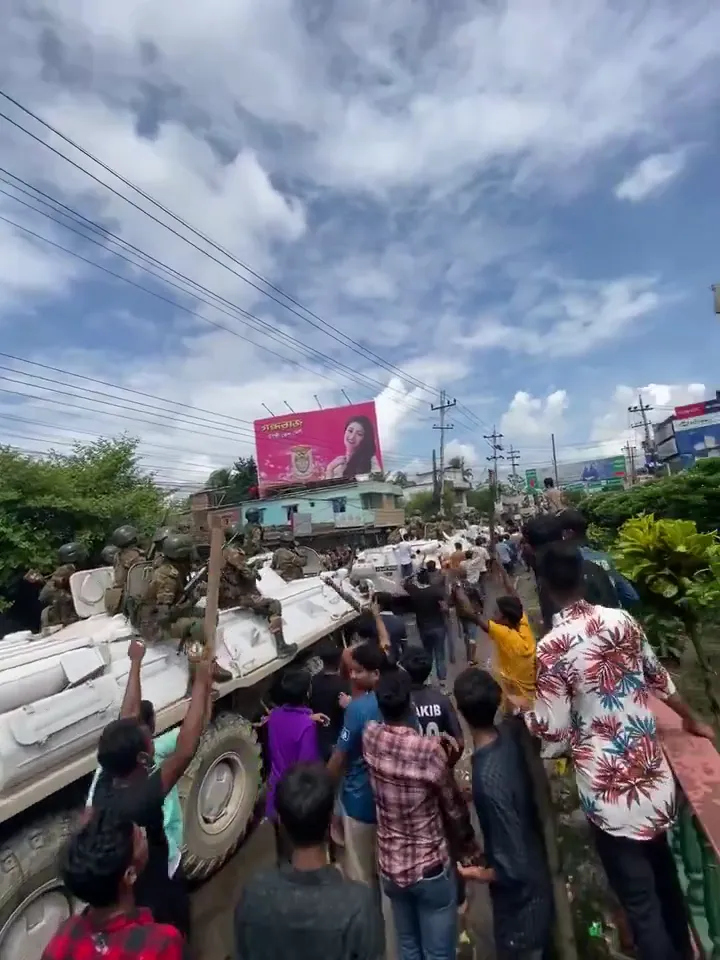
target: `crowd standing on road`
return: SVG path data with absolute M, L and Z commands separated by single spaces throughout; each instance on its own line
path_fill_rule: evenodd
M 354 635 L 344 650 L 329 638 L 319 646 L 320 673 L 289 663 L 276 686 L 275 704 L 264 721 L 269 773 L 264 812 L 276 831 L 276 865 L 250 878 L 234 911 L 235 960 L 381 960 L 450 960 L 456 955 L 468 885 L 483 884 L 489 889 L 498 960 L 543 960 L 552 939 L 555 904 L 532 770 L 532 757 L 563 752 L 572 758 L 581 803 L 610 885 L 628 918 L 639 960 L 685 960 L 692 955 L 686 906 L 666 837 L 678 807 L 674 782 L 657 735 L 649 694 L 662 698 L 694 736 L 713 736 L 681 699 L 628 608 L 638 596 L 605 556 L 587 546 L 584 517 L 564 507 L 561 493 L 546 484 L 547 509 L 517 531 L 488 546 L 479 538 L 470 550 L 458 541 L 445 570 L 429 560 L 415 570 L 410 544 L 401 535 L 395 546 L 421 645 L 408 644 L 407 621 L 392 611 L 392 598 L 380 594 L 354 624 Z M 45 950 L 45 960 L 191 960 L 189 895 L 180 864 L 182 828 L 176 784 L 192 760 L 212 709 L 212 689 L 218 670 L 201 642 L 194 658 L 189 707 L 180 729 L 156 739 L 153 705 L 141 699 L 140 668 L 146 643 L 133 639 L 129 651 L 131 666 L 120 718 L 107 726 L 100 739 L 97 771 L 80 826 L 63 853 L 60 870 L 67 889 L 87 906 L 64 924 Z M 534 572 L 546 632 L 537 640 L 512 579 L 520 563 Z M 125 529 L 115 539 L 113 590 L 127 590 L 126 560 L 137 545 Z M 243 550 L 225 570 L 225 591 L 240 591 L 254 603 Z M 162 542 L 159 568 L 184 560 L 185 543 L 170 533 Z M 455 679 L 452 697 L 447 691 L 447 661 L 454 662 L 462 638 L 467 665 Z M 467 743 L 471 753 L 471 787 L 467 791 L 455 771 Z M 282 546 L 275 566 L 294 578 L 294 545 Z M 153 612 L 145 639 L 174 622 L 165 609 Z M 491 659 L 478 665 L 478 629 L 489 637 Z M 272 621 L 281 615 L 267 605 L 254 611 Z M 489 601 L 490 580 L 501 585 L 500 596 Z M 275 631 L 279 650 L 291 661 L 280 631 Z

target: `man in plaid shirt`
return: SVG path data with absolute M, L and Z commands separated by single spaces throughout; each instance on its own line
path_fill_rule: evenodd
M 450 848 L 466 863 L 478 858 L 479 852 L 467 808 L 456 785 L 443 738 L 422 736 L 418 731 L 411 700 L 411 680 L 403 670 L 382 675 L 375 693 L 384 723 L 369 723 L 363 735 L 363 750 L 376 802 L 378 862 L 384 889 L 392 904 L 401 960 L 431 955 L 435 960 L 453 960 L 456 954 L 457 930 L 457 890 Z
M 66 920 L 44 951 L 41 960 L 174 960 L 190 960 L 182 935 L 172 926 L 155 923 L 149 910 L 134 907 L 133 885 L 147 862 L 148 850 L 144 831 L 136 825 L 120 819 L 112 811 L 94 811 L 88 821 L 70 841 L 62 855 L 60 868 L 63 882 L 71 894 L 88 905 L 82 912 Z

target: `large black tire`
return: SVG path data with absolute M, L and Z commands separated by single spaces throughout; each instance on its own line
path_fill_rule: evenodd
M 261 750 L 257 735 L 249 722 L 240 716 L 223 712 L 215 718 L 203 735 L 194 758 L 178 785 L 184 816 L 184 836 L 183 865 L 186 877 L 195 880 L 205 879 L 217 871 L 233 854 L 245 835 L 252 820 L 262 781 Z M 218 775 L 227 774 L 229 778 L 230 799 L 221 817 L 214 823 L 202 816 L 200 806 L 203 781 L 219 760 L 224 764 Z
M 63 918 L 63 898 L 67 905 L 67 913 L 72 911 L 71 901 L 62 886 L 58 872 L 58 855 L 77 821 L 77 813 L 69 811 L 63 811 L 38 820 L 11 836 L 0 849 L 0 957 L 4 960 L 26 960 L 39 960 L 44 947 Z M 25 928 L 21 916 L 24 910 L 42 891 L 45 895 L 44 910 L 37 899 L 31 922 Z

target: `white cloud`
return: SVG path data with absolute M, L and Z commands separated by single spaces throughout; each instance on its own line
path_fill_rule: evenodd
M 485 316 L 465 334 L 458 337 L 456 342 L 465 347 L 480 349 L 502 348 L 510 352 L 547 357 L 571 357 L 591 353 L 600 345 L 615 340 L 618 336 L 637 332 L 640 324 L 661 308 L 675 299 L 675 295 L 661 287 L 656 279 L 651 277 L 623 277 L 611 280 L 589 281 L 553 276 L 538 276 L 538 285 L 531 300 L 522 297 L 498 307 L 497 316 Z
M 564 426 L 564 415 L 569 403 L 566 390 L 556 390 L 544 398 L 537 398 L 524 391 L 517 391 L 501 419 L 500 429 L 508 443 L 521 444 L 526 440 L 541 438 L 545 441 L 553 431 L 558 431 Z
M 651 155 L 644 159 L 617 184 L 614 191 L 616 197 L 621 200 L 625 200 L 635 203 L 656 195 L 668 187 L 672 181 L 678 177 L 684 169 L 687 161 L 687 154 L 685 150 L 677 150 L 670 152 Z

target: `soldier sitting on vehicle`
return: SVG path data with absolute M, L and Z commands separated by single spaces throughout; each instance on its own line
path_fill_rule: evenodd
M 263 540 L 263 529 L 261 525 L 253 521 L 249 521 L 245 529 L 242 545 L 244 551 L 247 558 L 256 556 L 264 551 Z M 239 532 L 242 528 L 242 524 L 236 524 L 232 529 L 238 533 L 239 540 Z
M 109 567 L 114 567 L 116 558 L 119 552 L 119 548 L 113 544 L 107 544 L 102 550 L 100 554 L 100 559 L 103 565 Z
M 304 573 L 304 559 L 297 550 L 297 545 L 292 533 L 284 533 L 281 538 L 283 544 L 274 552 L 271 564 L 272 568 L 287 582 L 303 579 Z
M 43 607 L 40 623 L 43 633 L 53 626 L 66 626 L 79 620 L 74 604 L 70 588 L 70 578 L 77 570 L 78 565 L 84 563 L 87 557 L 86 548 L 81 543 L 72 542 L 62 546 L 57 553 L 60 564 L 48 578 L 39 595 L 39 600 Z
M 152 542 L 149 550 L 147 559 L 153 561 L 153 566 L 157 567 L 163 562 L 162 549 L 164 542 L 169 535 L 174 532 L 171 527 L 165 526 L 157 529 L 152 538 Z
M 186 534 L 171 533 L 165 538 L 162 548 L 162 562 L 153 568 L 147 590 L 132 616 L 133 624 L 145 641 L 149 644 L 176 638 L 187 655 L 191 668 L 202 659 L 206 642 L 203 619 L 195 613 L 196 596 L 186 596 L 186 587 L 191 571 L 193 548 L 192 538 Z M 213 679 L 219 683 L 232 679 L 232 674 L 215 663 Z
M 113 585 L 106 590 L 104 599 L 106 612 L 111 616 L 118 614 L 122 609 L 128 574 L 131 567 L 145 559 L 144 554 L 138 545 L 138 533 L 135 527 L 126 524 L 119 527 L 114 531 L 111 537 L 111 545 L 118 549 L 113 564 Z
M 275 640 L 277 656 L 288 659 L 297 653 L 297 645 L 286 643 L 283 632 L 282 611 L 280 601 L 274 599 L 263 597 L 257 587 L 258 572 L 249 567 L 243 550 L 231 544 L 225 550 L 219 585 L 218 609 L 239 608 L 254 612 L 267 620 Z

